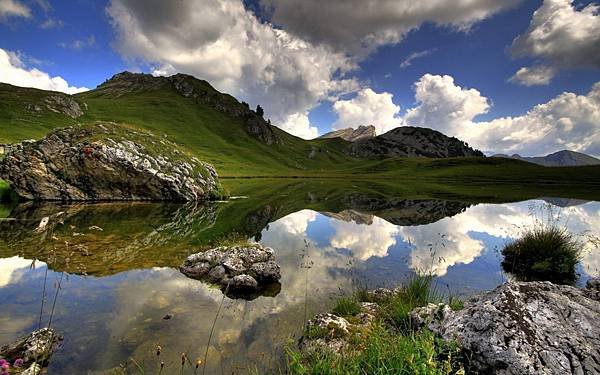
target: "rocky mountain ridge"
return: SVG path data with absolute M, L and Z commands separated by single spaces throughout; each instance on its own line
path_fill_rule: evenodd
M 447 136 L 437 131 L 427 128 L 404 126 L 400 126 L 388 132 L 370 139 L 363 140 L 352 143 L 347 150 L 350 155 L 358 157 L 422 157 L 437 158 L 460 157 L 484 157 L 483 153 L 470 147 L 464 142 L 456 138 Z
M 338 130 L 333 131 L 322 135 L 318 138 L 322 139 L 341 138 L 345 140 L 350 142 L 354 142 L 366 139 L 373 139 L 376 135 L 376 130 L 375 126 L 371 125 L 366 126 L 362 125 L 357 128 L 349 128 Z
M 562 150 L 545 156 L 533 157 L 524 157 L 518 154 L 509 155 L 503 154 L 497 154 L 492 157 L 499 157 L 516 159 L 529 162 L 540 165 L 552 167 L 573 166 L 600 165 L 600 159 L 598 159 L 583 153 L 567 150 Z

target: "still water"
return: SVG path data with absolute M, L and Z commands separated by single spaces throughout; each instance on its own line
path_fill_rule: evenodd
M 528 227 L 550 216 L 581 239 L 596 235 L 600 224 L 600 202 L 545 198 L 503 203 L 477 203 L 477 199 L 453 200 L 374 195 L 369 193 L 312 191 L 303 188 L 280 190 L 276 196 L 249 196 L 205 206 L 144 203 L 79 205 L 25 204 L 0 209 L 0 304 L 0 346 L 39 327 L 42 290 L 46 283 L 46 296 L 40 325 L 46 326 L 52 314 L 52 325 L 64 338 L 50 363 L 49 374 L 107 374 L 132 357 L 148 373 L 157 373 L 160 361 L 166 362 L 163 374 L 180 373 L 181 353 L 186 352 L 192 362 L 206 357 L 206 373 L 245 373 L 256 368 L 259 372 L 280 367 L 283 350 L 300 333 L 307 318 L 330 307 L 335 297 L 361 287 L 394 286 L 418 272 L 435 273 L 438 291 L 465 296 L 492 289 L 510 278 L 500 267 L 502 245 Z M 281 290 L 274 296 L 261 296 L 253 300 L 229 299 L 216 287 L 184 277 L 177 268 L 188 254 L 235 233 L 273 248 L 282 273 Z M 600 250 L 589 243 L 578 269 L 580 285 L 600 272 Z M 44 230 L 35 230 L 45 216 L 50 221 Z M 157 344 L 163 349 L 159 360 L 156 355 Z M 129 360 L 130 374 L 136 372 Z M 190 366 L 185 373 L 195 373 Z

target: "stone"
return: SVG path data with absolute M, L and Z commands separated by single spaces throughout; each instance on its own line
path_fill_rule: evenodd
M 275 261 L 271 261 L 264 262 L 254 263 L 251 268 L 251 272 L 257 277 L 255 278 L 263 282 L 271 282 L 278 281 L 281 277 L 280 271 L 280 267 Z
M 445 305 L 430 305 L 413 311 L 410 316 L 417 326 L 424 326 L 447 340 L 455 340 L 470 353 L 471 364 L 476 372 L 502 374 L 596 374 L 600 373 L 600 301 L 597 292 L 597 282 L 591 281 L 585 290 L 563 285 L 556 285 L 549 282 L 522 282 L 506 283 L 474 300 L 466 303 L 464 309 L 455 312 Z
M 259 244 L 249 244 L 244 246 L 220 247 L 190 255 L 179 268 L 182 273 L 188 277 L 209 282 L 220 285 L 222 290 L 231 297 L 238 298 L 252 299 L 260 295 L 276 296 L 280 290 L 279 281 L 281 277 L 280 268 L 274 259 L 274 253 L 272 249 L 263 247 Z
M 243 274 L 245 275 L 237 275 L 232 278 L 229 283 L 229 288 L 233 291 L 255 291 L 258 287 L 258 282 L 251 276 Z
M 12 149 L 0 162 L 0 178 L 9 182 L 17 195 L 23 200 L 82 201 L 150 200 L 157 201 L 195 201 L 220 199 L 222 195 L 218 177 L 212 165 L 203 162 L 183 161 L 194 164 L 195 168 L 191 176 L 176 171 L 180 161 L 165 163 L 163 167 L 158 165 L 148 149 L 143 144 L 150 144 L 156 137 L 149 133 L 125 133 L 118 125 L 110 123 L 101 123 L 84 127 L 78 126 L 53 131 L 39 141 L 31 143 L 24 143 Z M 164 148 L 164 152 L 170 152 L 180 146 L 173 143 Z M 126 139 L 130 136 L 135 136 L 136 142 Z

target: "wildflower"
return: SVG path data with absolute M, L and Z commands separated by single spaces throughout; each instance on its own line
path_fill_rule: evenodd
M 15 367 L 19 367 L 23 366 L 24 363 L 23 359 L 19 358 L 17 359 L 16 359 L 13 365 Z
M 4 371 L 2 372 L 7 372 L 10 366 L 9 362 L 4 359 L 0 359 L 0 370 Z
M 160 356 L 161 352 L 161 347 L 162 346 L 158 345 L 156 351 L 156 355 L 159 356 Z
M 186 358 L 186 353 L 184 352 L 182 352 L 181 355 L 182 366 L 184 366 Z
M 200 367 L 198 366 L 201 366 L 203 362 L 201 359 L 198 359 L 196 363 L 196 369 Z

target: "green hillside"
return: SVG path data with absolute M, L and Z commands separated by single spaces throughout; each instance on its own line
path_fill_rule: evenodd
M 206 82 L 187 76 L 180 77 L 185 84 L 208 96 L 201 100 L 182 94 L 188 87 L 177 89 L 170 79 L 127 74 L 126 77 L 137 76 L 140 81 L 108 81 L 94 90 L 73 96 L 64 94 L 0 84 L 0 143 L 11 143 L 29 139 L 40 139 L 52 128 L 106 121 L 117 123 L 125 129 L 141 129 L 159 135 L 165 135 L 191 153 L 214 165 L 221 177 L 316 177 L 384 180 L 397 183 L 408 180 L 453 181 L 463 183 L 483 183 L 492 181 L 498 184 L 553 184 L 556 189 L 569 191 L 575 185 L 579 190 L 588 187 L 594 190 L 600 185 L 600 167 L 547 168 L 521 161 L 499 158 L 456 158 L 438 159 L 416 158 L 361 159 L 350 157 L 343 152 L 349 143 L 340 139 L 319 139 L 307 141 L 291 135 L 274 126 L 267 125 L 277 141 L 270 145 L 250 134 L 244 121 L 225 113 L 222 108 L 242 108 L 242 104 L 229 95 L 219 93 Z M 61 112 L 63 107 L 49 108 L 46 98 L 59 96 L 71 100 L 81 108 L 83 115 L 75 118 Z

